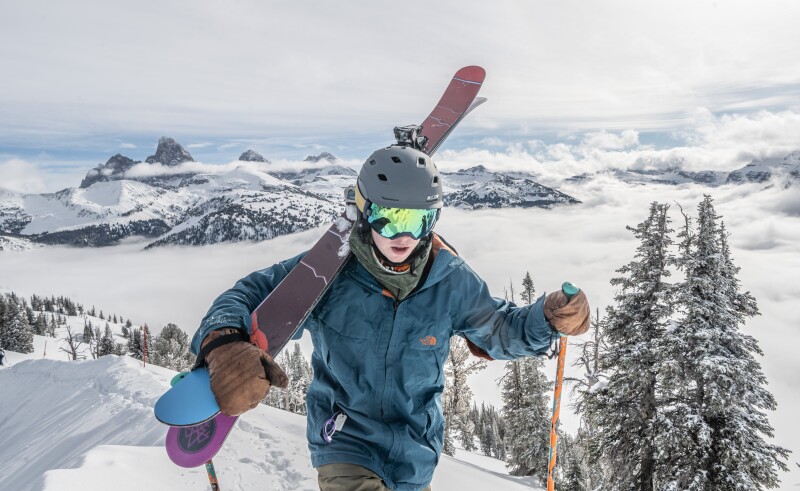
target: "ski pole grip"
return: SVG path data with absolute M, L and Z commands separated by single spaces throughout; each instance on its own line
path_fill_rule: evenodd
M 564 282 L 562 285 L 562 291 L 566 296 L 569 301 L 572 297 L 580 292 L 580 289 L 570 282 Z

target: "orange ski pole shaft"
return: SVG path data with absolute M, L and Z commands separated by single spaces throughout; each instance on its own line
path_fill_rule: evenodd
M 208 476 L 212 491 L 220 491 L 220 489 L 215 470 L 212 460 L 206 462 L 205 466 Z
M 560 404 L 563 381 L 564 368 L 567 346 L 567 336 L 561 335 L 559 341 L 559 351 L 557 361 L 557 371 L 554 391 L 553 408 L 553 412 L 551 421 L 550 444 L 547 490 L 554 491 L 555 483 L 554 472 L 557 456 L 557 428 L 560 412 Z M 562 286 L 562 290 L 568 299 L 577 294 L 580 290 L 569 282 L 565 282 Z

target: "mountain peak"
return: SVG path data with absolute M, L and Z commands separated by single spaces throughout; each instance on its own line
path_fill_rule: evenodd
M 241 154 L 238 159 L 239 161 L 258 162 L 271 163 L 260 154 L 253 150 L 249 149 Z
M 149 156 L 145 161 L 150 164 L 159 163 L 168 166 L 176 166 L 185 162 L 194 162 L 194 160 L 188 151 L 186 150 L 172 138 L 168 137 L 160 137 L 155 155 Z
M 325 160 L 330 162 L 334 162 L 338 159 L 335 156 L 328 152 L 323 152 L 316 156 L 308 155 L 303 161 L 316 163 Z
M 471 174 L 484 173 L 493 173 L 487 169 L 484 165 L 477 165 L 466 169 L 462 169 L 457 172 L 462 173 L 467 173 Z
M 97 182 L 106 181 L 110 180 L 114 176 L 118 178 L 135 165 L 141 161 L 135 161 L 118 153 L 108 159 L 105 164 L 101 164 L 89 171 L 79 186 L 81 188 L 86 188 Z

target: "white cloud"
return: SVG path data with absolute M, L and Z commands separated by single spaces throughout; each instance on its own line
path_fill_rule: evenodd
M 119 146 L 119 148 L 124 149 L 134 149 L 138 146 L 132 143 L 120 143 Z
M 494 170 L 533 172 L 545 183 L 555 184 L 567 177 L 614 168 L 651 170 L 678 167 L 691 171 L 704 170 L 730 171 L 741 167 L 756 158 L 782 157 L 800 148 L 800 112 L 790 111 L 773 112 L 763 111 L 748 115 L 738 114 L 716 116 L 704 109 L 694 115 L 689 125 L 677 135 L 687 143 L 669 148 L 658 148 L 641 142 L 639 133 L 632 129 L 616 132 L 604 131 L 588 133 L 582 137 L 550 144 L 537 140 L 531 140 L 525 146 L 520 143 L 508 145 L 502 150 L 471 148 L 459 151 L 445 150 L 436 156 L 437 165 L 446 170 L 455 170 L 481 163 Z
M 614 134 L 604 130 L 602 131 L 589 133 L 583 137 L 582 146 L 589 151 L 596 149 L 601 150 L 621 150 L 639 145 L 639 135 L 636 130 L 625 130 L 618 134 Z
M 35 165 L 23 160 L 14 158 L 0 164 L 0 188 L 10 191 L 20 193 L 41 193 L 47 191 L 46 180 L 44 175 L 39 168 Z
M 212 145 L 212 143 L 208 142 L 205 142 L 201 143 L 191 143 L 185 146 L 188 148 L 204 148 L 208 147 Z

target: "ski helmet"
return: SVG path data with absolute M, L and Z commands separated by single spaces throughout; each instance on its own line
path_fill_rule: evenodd
M 363 165 L 358 178 L 355 195 L 356 204 L 360 212 L 360 231 L 363 238 L 370 227 L 386 238 L 394 238 L 405 235 L 420 239 L 429 235 L 437 221 L 442 205 L 442 186 L 439 173 L 429 156 L 418 150 L 400 145 L 393 145 L 374 152 Z
M 384 207 L 419 209 L 440 209 L 442 205 L 442 185 L 439 171 L 429 156 L 418 150 L 405 146 L 394 145 L 375 151 L 364 163 L 358 176 L 356 198 L 359 209 L 363 214 L 366 200 Z

